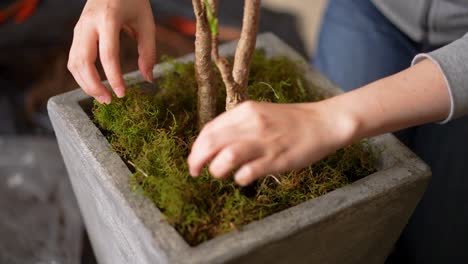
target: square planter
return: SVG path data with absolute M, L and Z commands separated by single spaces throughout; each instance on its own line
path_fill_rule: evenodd
M 205 242 L 195 247 L 190 247 L 171 225 L 164 221 L 164 217 L 151 201 L 140 194 L 132 192 L 129 182 L 131 173 L 124 163 L 89 117 L 92 99 L 79 89 L 56 97 L 49 100 L 48 109 L 65 163 L 96 255 L 100 263 L 298 263 L 383 263 L 424 192 L 431 175 L 429 168 L 392 135 L 388 134 L 369 139 L 371 144 L 384 150 L 379 159 L 379 171 L 349 185 L 247 225 L 239 231 L 234 231 Z M 309 82 L 323 88 L 323 92 L 333 95 L 342 92 L 320 74 L 309 67 L 299 55 L 272 34 L 264 34 L 258 37 L 257 47 L 264 49 L 268 56 L 281 55 L 302 63 Z M 138 72 L 125 75 L 129 82 L 147 86 Z M 155 66 L 154 76 L 158 77 L 171 69 L 169 64 Z M 233 54 L 236 43 L 230 43 L 221 48 L 223 54 Z M 184 61 L 193 60 L 193 54 L 179 60 Z

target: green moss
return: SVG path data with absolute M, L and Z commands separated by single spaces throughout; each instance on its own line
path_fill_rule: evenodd
M 158 92 L 146 91 L 137 87 L 129 88 L 126 98 L 120 99 L 115 98 L 110 105 L 95 104 L 93 111 L 95 120 L 113 147 L 134 172 L 130 180 L 132 187 L 147 196 L 164 214 L 168 222 L 174 226 L 190 245 L 195 245 L 219 235 L 241 227 L 246 224 L 324 194 L 368 175 L 375 171 L 375 155 L 366 143 L 355 144 L 340 150 L 321 161 L 304 169 L 275 176 L 270 175 L 245 188 L 240 188 L 231 180 L 219 180 L 212 178 L 205 169 L 201 177 L 194 179 L 189 176 L 186 160 L 192 143 L 198 133 L 196 115 L 196 83 L 193 63 L 184 64 L 174 63 L 174 71 L 157 80 Z M 261 52 L 257 52 L 253 60 L 249 84 L 250 97 L 255 100 L 288 103 L 323 99 L 318 92 L 310 93 L 305 80 L 296 63 L 284 58 L 268 58 Z M 220 88 L 219 112 L 224 108 L 224 90 Z M 216 82 L 222 88 L 222 83 L 218 75 Z

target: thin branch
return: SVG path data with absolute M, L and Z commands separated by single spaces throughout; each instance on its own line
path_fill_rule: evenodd
M 224 83 L 226 87 L 226 111 L 230 110 L 242 102 L 248 99 L 247 83 L 250 71 L 250 66 L 255 48 L 258 26 L 260 7 L 260 0 L 245 0 L 243 24 L 241 35 L 236 51 L 233 65 L 225 58 L 219 55 L 218 24 L 217 16 L 218 8 L 218 0 L 203 0 L 206 6 L 205 15 L 205 22 L 209 27 L 211 35 L 211 41 L 212 55 L 215 63 L 221 74 Z
M 274 96 L 277 97 L 275 98 L 279 100 L 280 98 L 273 87 L 268 83 L 264 82 L 259 82 L 259 84 L 262 84 L 270 88 L 274 94 Z
M 143 174 L 146 178 L 149 177 L 147 173 L 135 165 L 132 161 L 128 160 L 127 162 L 138 171 Z
M 226 87 L 227 98 L 226 103 L 226 110 L 228 111 L 241 101 L 235 100 L 238 90 L 238 85 L 235 81 L 232 73 L 233 69 L 231 63 L 224 57 L 220 56 L 219 51 L 219 47 L 218 30 L 212 28 L 211 31 L 212 55 L 215 63 L 221 74 L 221 76 Z M 208 13 L 211 11 L 213 17 L 217 17 L 218 7 L 218 0 L 205 0 L 210 6 Z M 218 23 L 212 20 L 211 24 L 216 24 Z
M 261 0 L 245 0 L 244 9 L 243 22 L 241 34 L 239 42 L 237 48 L 234 61 L 233 72 L 234 79 L 236 83 L 240 86 L 241 92 L 246 93 L 248 77 L 250 72 L 250 66 L 255 49 L 258 30 L 259 19 L 260 13 L 260 8 Z
M 279 185 L 282 185 L 282 183 L 275 175 L 271 174 L 270 174 L 266 176 L 266 178 L 270 177 L 274 179 Z

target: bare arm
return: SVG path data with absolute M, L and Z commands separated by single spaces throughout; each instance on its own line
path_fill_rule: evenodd
M 393 76 L 383 79 L 351 92 L 316 103 L 294 104 L 278 104 L 247 102 L 215 119 L 204 128 L 194 144 L 188 160 L 191 174 L 195 176 L 199 174 L 203 166 L 211 162 L 209 168 L 214 177 L 225 177 L 235 168 L 240 168 L 235 175 L 236 182 L 241 185 L 246 185 L 263 175 L 301 168 L 319 160 L 338 149 L 360 139 L 425 123 L 439 121 L 447 117 L 450 109 L 450 100 L 446 82 L 443 75 L 435 64 L 429 60 L 424 60 L 418 64 Z
M 448 116 L 450 108 L 450 101 L 446 81 L 436 65 L 429 60 L 425 60 L 412 67 L 399 73 L 384 79 L 375 82 L 360 89 L 330 99 L 325 102 L 330 108 L 337 107 L 350 114 L 355 127 L 355 131 L 352 140 L 356 140 L 388 132 L 392 132 L 405 128 L 431 122 L 442 121 Z

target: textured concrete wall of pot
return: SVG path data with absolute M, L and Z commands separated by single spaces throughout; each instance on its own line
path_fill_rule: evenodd
M 48 108 L 82 214 L 98 259 L 102 263 L 297 263 L 383 263 L 423 193 L 430 178 L 430 169 L 418 158 L 391 135 L 383 135 L 370 140 L 372 144 L 385 149 L 380 161 L 379 171 L 350 185 L 248 225 L 240 231 L 231 232 L 191 248 L 174 229 L 164 221 L 163 215 L 150 201 L 138 194 L 132 193 L 129 184 L 129 170 L 88 116 L 92 100 L 79 89 L 53 98 L 49 102 Z M 303 60 L 292 50 L 272 34 L 264 34 L 258 38 L 258 47 L 262 48 L 270 55 L 283 55 L 299 62 Z M 325 93 L 335 94 L 341 91 L 304 63 L 304 68 L 307 72 L 309 81 L 323 89 Z M 171 68 L 164 63 L 154 68 L 155 76 L 159 76 Z M 143 83 L 142 77 L 136 72 L 126 75 L 130 82 Z M 231 43 L 222 47 L 222 54 L 232 54 L 236 43 Z M 180 60 L 191 60 L 194 56 L 188 56 Z

